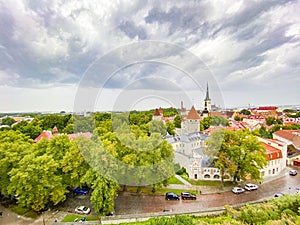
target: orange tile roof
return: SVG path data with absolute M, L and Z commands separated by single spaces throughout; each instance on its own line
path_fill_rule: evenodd
M 46 140 L 50 140 L 53 136 L 52 132 L 50 131 L 45 130 L 43 131 L 42 132 L 37 138 L 35 138 L 34 142 L 38 142 L 43 138 L 48 139 Z
M 193 105 L 187 116 L 187 119 L 200 119 L 200 117 L 198 113 L 196 111 Z
M 159 110 L 160 109 L 155 109 L 154 114 L 153 112 L 153 116 L 161 116 L 161 114 Z
M 44 130 L 44 131 L 33 141 L 37 143 L 38 142 L 42 140 L 40 139 L 46 138 L 48 140 L 52 139 L 53 137 L 58 136 L 65 135 L 63 134 L 54 133 L 53 135 L 51 131 Z M 88 132 L 82 133 L 81 131 L 80 133 L 68 134 L 67 135 L 70 140 L 74 140 L 76 137 L 81 136 L 88 138 L 91 138 L 92 134 L 93 133 Z
M 274 134 L 283 138 L 290 141 L 293 141 L 294 134 L 292 133 L 298 132 L 300 135 L 300 130 L 280 130 L 275 132 L 274 133 Z
M 265 147 L 267 156 L 267 160 L 273 160 L 282 158 L 282 152 L 278 149 L 276 149 L 276 148 L 269 145 L 265 143 L 263 143 L 261 144 Z

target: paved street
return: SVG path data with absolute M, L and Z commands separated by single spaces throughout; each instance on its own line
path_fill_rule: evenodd
M 135 214 L 157 212 L 161 212 L 166 209 L 171 209 L 175 212 L 182 213 L 194 212 L 210 208 L 223 206 L 227 204 L 233 205 L 260 200 L 261 199 L 272 198 L 274 194 L 279 192 L 287 194 L 294 194 L 297 192 L 296 188 L 300 186 L 300 168 L 297 168 L 299 174 L 296 176 L 291 176 L 287 173 L 277 179 L 263 183 L 259 187 L 259 189 L 251 192 L 247 191 L 244 193 L 236 195 L 226 189 L 225 192 L 221 191 L 213 194 L 210 192 L 214 192 L 220 188 L 204 187 L 200 187 L 204 194 L 198 195 L 196 201 L 191 200 L 169 201 L 165 200 L 164 196 L 141 195 L 132 193 L 121 193 L 115 201 L 116 215 Z M 3 213 L 3 216 L 0 216 L 0 224 L 11 225 L 37 225 L 45 223 L 45 225 L 52 225 L 55 219 L 62 219 L 68 212 L 73 212 L 75 206 L 82 204 L 91 206 L 88 200 L 88 196 L 74 196 L 71 198 L 61 206 L 60 211 L 48 211 L 35 220 L 17 215 L 9 210 L 0 205 L 0 209 Z
M 206 194 L 198 195 L 196 201 L 191 200 L 169 201 L 165 200 L 164 196 L 160 196 L 142 195 L 126 193 L 121 193 L 116 200 L 116 214 L 122 215 L 123 214 L 136 214 L 154 212 L 161 212 L 165 209 L 171 209 L 175 212 L 192 212 L 206 209 L 212 207 L 219 207 L 227 204 L 232 205 L 249 202 L 256 201 L 261 199 L 272 198 L 274 194 L 279 192 L 287 194 L 296 194 L 296 187 L 300 187 L 300 183 L 299 174 L 296 176 L 289 176 L 287 173 L 282 177 L 259 185 L 259 189 L 251 192 L 247 191 L 238 195 L 234 194 L 230 191 L 217 193 L 218 194 Z M 297 172 L 300 173 L 299 167 Z

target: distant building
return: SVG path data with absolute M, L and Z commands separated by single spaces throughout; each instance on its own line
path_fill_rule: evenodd
M 67 134 L 59 133 L 57 128 L 56 126 L 51 130 L 53 131 L 46 130 L 42 131 L 42 133 L 36 138 L 35 138 L 34 142 L 36 142 L 36 143 L 40 141 L 44 138 L 48 140 L 52 139 L 53 137 L 58 136 L 67 135 L 70 140 L 73 140 L 80 136 L 86 137 L 87 138 L 91 138 L 92 134 L 93 133 L 87 132 L 81 133 L 83 132 L 72 134 Z
M 163 120 L 163 112 L 162 108 L 156 108 L 154 111 L 152 118 L 152 120 L 161 121 Z
M 192 106 L 186 117 L 182 119 L 181 124 L 181 129 L 176 130 L 177 132 L 175 133 L 180 134 L 188 134 L 196 132 L 200 132 L 200 122 L 201 118 L 197 112 L 194 106 Z
M 164 117 L 163 113 L 163 109 L 160 107 L 161 108 L 156 108 L 153 113 L 152 118 L 152 120 L 161 121 L 165 123 L 171 121 L 173 121 L 175 117 L 175 116 L 168 117 Z

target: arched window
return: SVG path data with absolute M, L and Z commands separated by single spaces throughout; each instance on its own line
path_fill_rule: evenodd
M 213 178 L 215 179 L 219 179 L 221 177 L 217 174 L 215 174 Z
M 204 178 L 209 179 L 210 177 L 210 175 L 209 174 L 205 174 L 204 177 Z

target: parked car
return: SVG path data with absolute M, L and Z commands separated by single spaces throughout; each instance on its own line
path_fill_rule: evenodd
M 172 212 L 174 210 L 170 209 L 164 209 L 163 212 Z
M 167 192 L 169 193 L 166 193 L 165 199 L 168 200 L 180 200 L 180 197 L 176 194 L 172 192 Z
M 115 211 L 112 211 L 108 213 L 107 212 L 106 216 L 114 216 L 115 215 Z
M 277 193 L 273 196 L 276 197 L 280 197 L 285 195 L 282 193 Z
M 73 192 L 73 193 L 83 195 L 87 195 L 88 194 L 88 190 L 83 188 L 78 187 L 74 189 Z
M 75 210 L 76 213 L 83 214 L 89 214 L 91 210 L 91 209 L 85 206 L 78 206 Z
M 249 191 L 256 190 L 258 189 L 258 186 L 254 184 L 249 183 L 245 185 L 245 189 Z
M 295 170 L 290 170 L 289 173 L 289 175 L 294 176 L 298 175 L 297 174 L 297 171 Z
M 238 194 L 242 193 L 246 190 L 244 188 L 238 187 L 233 187 L 232 190 L 233 193 Z
M 188 192 L 181 192 L 181 199 L 184 200 L 188 199 L 192 200 L 196 200 L 196 195 L 192 194 Z

